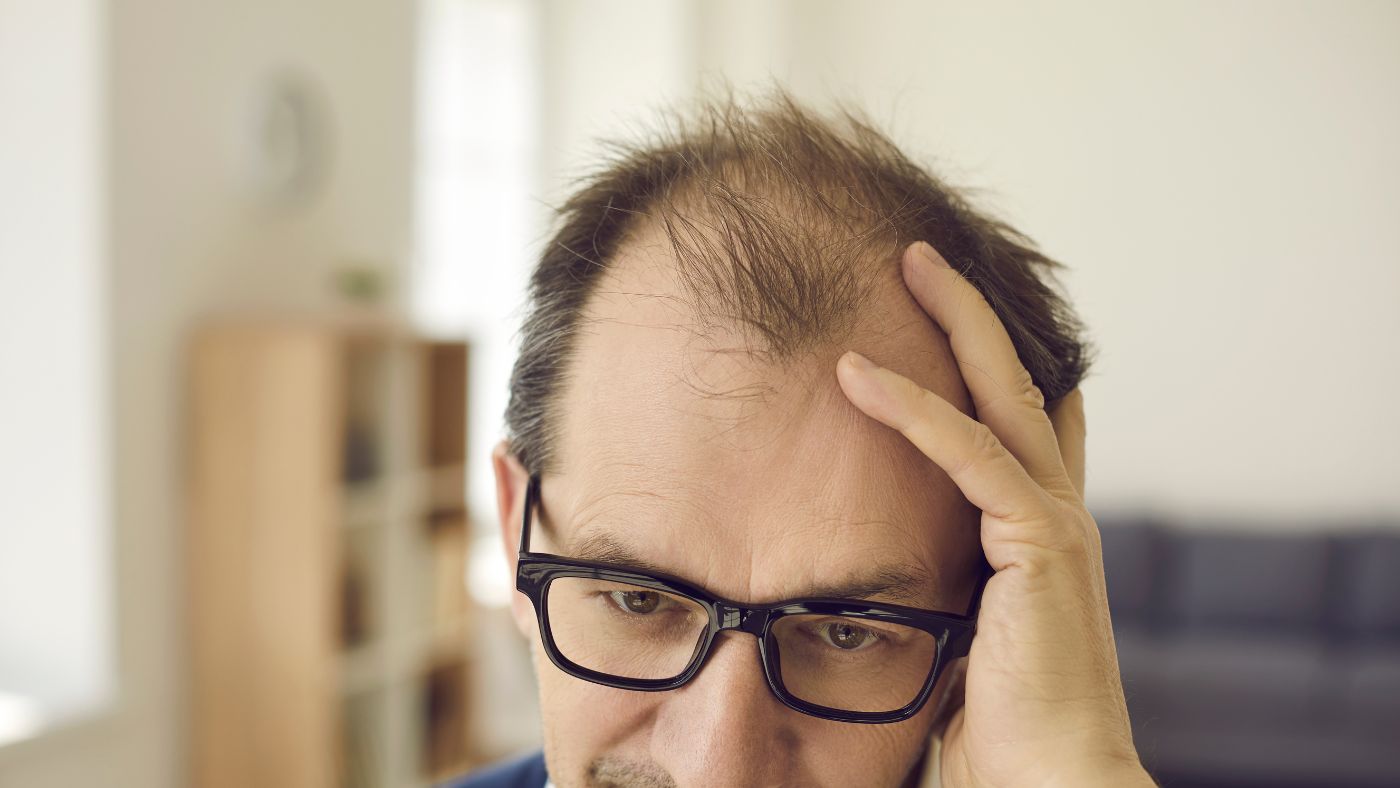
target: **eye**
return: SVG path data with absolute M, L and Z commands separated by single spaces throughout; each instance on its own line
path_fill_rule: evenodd
M 609 592 L 609 596 L 618 608 L 627 612 L 642 615 L 650 614 L 659 608 L 663 602 L 661 594 L 653 591 L 618 590 Z
M 838 621 L 821 625 L 818 629 L 820 638 L 828 644 L 836 648 L 847 651 L 853 651 L 862 649 L 872 645 L 879 640 L 879 636 L 872 630 L 845 622 Z

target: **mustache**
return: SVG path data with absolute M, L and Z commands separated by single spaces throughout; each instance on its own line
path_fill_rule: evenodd
M 663 769 L 654 763 L 630 761 L 604 755 L 592 761 L 586 770 L 586 783 L 589 788 L 675 788 L 677 782 Z

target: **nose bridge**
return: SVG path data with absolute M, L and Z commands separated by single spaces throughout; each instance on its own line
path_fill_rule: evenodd
M 757 659 L 758 645 L 740 637 L 717 635 L 708 663 L 688 685 L 668 694 L 658 714 L 654 758 L 682 785 L 750 785 L 779 783 L 791 764 L 782 704 L 770 693 L 762 667 Z M 748 631 L 757 624 L 761 627 L 762 613 L 731 608 L 722 612 L 723 629 Z
M 722 602 L 717 604 L 720 631 L 733 630 L 742 631 L 760 638 L 767 616 L 765 611 Z

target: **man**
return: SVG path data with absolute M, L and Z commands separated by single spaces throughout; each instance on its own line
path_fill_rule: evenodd
M 509 436 L 494 452 L 501 526 L 518 589 L 512 612 L 533 648 L 544 726 L 544 753 L 469 779 L 462 786 L 738 785 L 1150 786 L 1132 744 L 1106 605 L 1097 529 L 1082 500 L 1084 417 L 1077 386 L 1089 363 L 1077 320 L 1044 278 L 1056 265 L 1008 227 L 984 217 L 853 115 L 824 119 L 780 95 L 757 107 L 712 105 L 649 144 L 624 149 L 570 197 L 536 271 L 507 416 Z

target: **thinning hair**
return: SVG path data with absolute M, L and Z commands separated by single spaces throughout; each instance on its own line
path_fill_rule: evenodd
M 928 241 L 979 290 L 1001 319 L 1022 362 L 1049 404 L 1079 385 L 1092 359 L 1080 320 L 1052 285 L 1057 264 L 1007 224 L 974 208 L 966 196 L 912 160 L 859 113 L 847 107 L 825 116 L 805 107 L 781 90 L 746 105 L 729 94 L 670 117 L 659 131 L 638 141 L 608 143 L 605 161 L 581 180 L 558 211 L 557 224 L 531 277 L 519 356 L 514 367 L 506 419 L 510 448 L 530 472 L 549 471 L 553 459 L 557 410 L 589 298 L 627 243 L 645 233 L 658 233 L 669 250 L 681 287 L 699 318 L 736 327 L 764 358 L 783 364 L 840 339 L 855 327 L 884 266 L 897 268 L 902 248 L 917 240 Z

